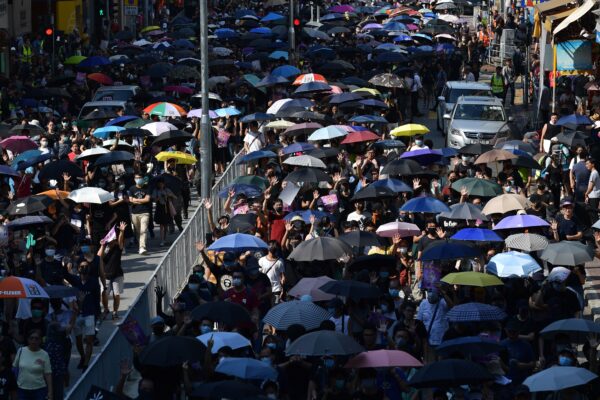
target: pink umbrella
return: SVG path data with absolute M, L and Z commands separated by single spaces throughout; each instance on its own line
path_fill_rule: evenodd
M 174 92 L 182 94 L 192 94 L 195 92 L 190 88 L 185 86 L 169 85 L 171 86 L 166 86 L 163 88 L 165 92 Z
M 202 114 L 202 109 L 193 109 L 189 111 L 187 115 L 188 118 L 195 117 L 201 118 Z M 219 117 L 216 112 L 212 111 L 214 110 L 209 110 L 209 118 L 214 119 L 219 118 Z
M 330 92 L 334 94 L 339 94 L 343 93 L 342 89 L 339 86 L 331 85 L 331 89 Z
M 324 292 L 318 289 L 326 283 L 334 280 L 326 276 L 321 276 L 314 278 L 303 278 L 289 291 L 289 295 L 296 298 L 299 298 L 305 295 L 310 295 L 313 302 L 323 301 L 327 301 L 335 298 L 335 295 Z
M 420 29 L 414 24 L 412 24 L 408 23 L 410 24 L 406 24 L 407 29 L 410 31 L 416 31 Z
M 37 149 L 38 145 L 27 136 L 12 136 L 0 141 L 0 145 L 4 148 L 9 150 L 15 154 L 23 153 L 28 150 Z
M 376 235 L 383 237 L 392 237 L 397 234 L 403 237 L 413 236 L 421 234 L 421 232 L 417 225 L 410 223 L 400 222 L 396 221 L 381 225 L 377 230 Z
M 376 350 L 361 353 L 349 360 L 344 367 L 347 368 L 378 368 L 401 367 L 420 367 L 424 366 L 421 362 L 408 353 L 400 350 Z
M 328 11 L 332 13 L 338 13 L 353 12 L 354 10 L 354 8 L 352 6 L 348 5 L 335 5 L 337 6 L 330 7 Z
M 364 142 L 369 141 L 375 141 L 381 139 L 378 135 L 370 131 L 353 131 L 348 134 L 340 144 L 347 144 Z

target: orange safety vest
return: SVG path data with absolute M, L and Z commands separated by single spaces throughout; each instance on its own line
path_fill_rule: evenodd
M 489 38 L 487 34 L 485 32 L 481 31 L 479 32 L 478 33 L 478 39 L 481 43 L 482 42 L 484 47 L 488 47 L 489 45 Z

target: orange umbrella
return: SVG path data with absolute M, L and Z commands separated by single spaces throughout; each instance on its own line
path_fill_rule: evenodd
M 61 199 L 66 199 L 68 196 L 70 192 L 66 191 L 56 190 L 49 190 L 39 193 L 35 194 L 38 195 L 45 195 L 55 200 L 59 200 L 59 195 Z
M 100 83 L 104 85 L 112 85 L 113 83 L 113 79 L 106 75 L 102 73 L 92 73 L 87 76 L 87 78 L 96 82 Z
M 48 298 L 49 296 L 41 286 L 36 282 L 30 279 L 14 276 L 10 276 L 0 281 L 0 298 Z
M 293 85 L 301 85 L 305 83 L 313 82 L 317 82 L 328 83 L 324 76 L 319 74 L 309 73 L 308 74 L 304 74 L 297 77 L 293 83 Z
M 146 107 L 143 111 L 146 113 L 153 115 L 166 116 L 174 117 L 185 116 L 187 113 L 185 109 L 178 105 L 173 103 L 163 102 L 159 102 L 150 105 Z

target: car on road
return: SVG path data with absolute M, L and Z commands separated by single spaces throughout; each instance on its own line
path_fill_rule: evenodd
M 479 96 L 461 96 L 457 101 L 451 113 L 444 115 L 444 119 L 448 122 L 448 131 L 446 137 L 446 146 L 457 149 L 473 143 L 489 144 L 494 145 L 496 142 L 504 140 L 510 136 L 510 128 L 508 123 L 512 121 L 512 117 L 507 117 L 504 107 L 500 99 L 495 97 Z
M 124 109 L 126 115 L 132 115 L 135 111 L 130 107 L 126 101 L 91 101 L 84 104 L 80 111 L 77 119 L 81 119 L 88 114 L 93 111 L 97 109 L 102 110 L 109 114 L 115 114 L 120 109 Z
M 490 85 L 484 83 L 460 81 L 447 81 L 440 96 L 438 97 L 437 116 L 437 128 L 445 133 L 447 132 L 447 126 L 443 118 L 444 114 L 451 113 L 454 106 L 458 98 L 462 96 L 493 96 Z
M 129 102 L 136 95 L 141 92 L 141 88 L 136 85 L 118 85 L 116 86 L 103 86 L 99 88 L 95 93 L 91 101 L 124 101 Z

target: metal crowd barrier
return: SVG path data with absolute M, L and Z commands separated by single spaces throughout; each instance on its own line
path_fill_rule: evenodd
M 129 318 L 137 320 L 142 328 L 148 333 L 150 321 L 156 314 L 156 300 L 155 289 L 157 285 L 166 288 L 166 295 L 163 304 L 163 310 L 167 310 L 168 305 L 184 287 L 193 265 L 196 261 L 198 255 L 195 245 L 196 241 L 204 241 L 209 229 L 205 207 L 200 204 L 193 213 L 183 231 L 170 247 L 158 264 L 147 283 L 140 292 L 123 318 L 123 322 Z M 65 398 L 69 400 L 77 400 L 84 399 L 93 384 L 106 390 L 116 387 L 120 373 L 120 361 L 124 358 L 133 358 L 133 348 L 116 328 L 106 342 L 99 353 L 93 355 L 91 363 L 88 368 L 68 392 Z M 212 188 L 213 212 L 215 219 L 223 213 L 223 201 L 218 199 L 218 192 L 228 185 L 231 181 L 245 172 L 242 166 L 236 165 L 237 158 L 242 154 L 238 153 L 229 165 L 224 174 L 220 176 Z

